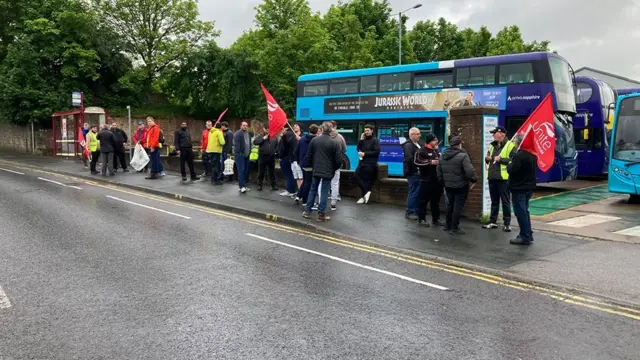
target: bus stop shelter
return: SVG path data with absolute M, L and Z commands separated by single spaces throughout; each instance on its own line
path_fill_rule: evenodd
M 85 122 L 91 125 L 97 125 L 106 124 L 108 120 L 108 114 L 105 109 L 98 107 L 88 107 L 65 112 L 57 112 L 52 115 L 53 143 L 54 143 L 53 152 L 54 156 L 69 157 L 82 157 L 82 150 L 80 144 L 82 127 Z

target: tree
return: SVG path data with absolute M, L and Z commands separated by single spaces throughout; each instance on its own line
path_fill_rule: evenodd
M 0 111 L 4 118 L 19 124 L 24 124 L 32 120 L 48 120 L 53 112 L 69 107 L 71 92 L 76 91 L 85 91 L 88 96 L 87 101 L 91 101 L 90 85 L 100 77 L 101 62 L 96 50 L 92 48 L 91 38 L 97 35 L 94 25 L 99 22 L 95 14 L 89 11 L 82 2 L 71 0 L 49 0 L 42 2 L 23 2 L 25 16 L 20 19 L 21 34 L 13 39 L 6 49 L 6 55 L 0 66 Z
M 489 48 L 492 36 L 491 32 L 483 25 L 477 32 L 469 28 L 464 29 L 460 33 L 463 43 L 463 53 L 461 54 L 461 58 L 483 57 L 487 55 Z
M 148 92 L 153 81 L 164 70 L 180 61 L 187 54 L 201 43 L 218 35 L 212 22 L 201 21 L 197 19 L 198 13 L 197 2 L 193 0 L 94 0 L 103 12 L 104 16 L 113 26 L 125 41 L 127 51 L 133 59 L 142 63 L 144 71 L 144 87 Z
M 527 52 L 540 51 L 549 51 L 549 41 L 534 41 L 531 43 L 525 43 L 523 39 L 519 28 L 516 24 L 509 27 L 505 27 L 497 33 L 495 38 L 491 40 L 489 48 L 488 55 L 498 55 Z
M 418 62 L 429 62 L 435 60 L 437 28 L 435 23 L 429 20 L 424 21 L 418 21 L 410 32 L 409 35 L 409 39 L 412 45 L 414 51 L 414 55 Z

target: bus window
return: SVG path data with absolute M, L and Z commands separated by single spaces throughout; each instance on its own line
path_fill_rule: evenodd
M 569 68 L 569 65 L 565 62 L 555 57 L 549 57 L 549 62 L 553 80 L 554 84 L 560 84 L 566 86 L 573 86 Z
M 380 92 L 394 91 L 411 90 L 411 73 L 399 73 L 397 74 L 390 74 L 380 75 Z
M 640 98 L 635 97 L 625 99 L 621 102 L 618 116 L 615 120 L 615 138 L 612 144 L 614 148 L 613 158 L 620 160 L 631 161 L 636 161 L 640 160 L 640 126 L 637 125 L 640 123 Z
M 578 129 L 574 128 L 574 136 L 576 140 L 576 149 L 579 150 L 588 150 L 589 148 L 588 130 L 586 129 Z M 587 132 L 587 134 L 584 133 Z
M 328 91 L 328 82 L 324 81 L 321 81 L 317 82 L 310 82 L 305 84 L 304 87 L 303 96 L 322 96 L 327 95 Z
M 408 138 L 409 123 L 405 121 L 401 121 L 397 123 L 387 124 L 378 124 L 378 137 L 382 145 L 383 144 L 389 144 L 400 143 L 399 138 Z
M 442 72 L 428 73 L 422 73 L 424 74 L 416 73 L 414 81 L 414 89 L 421 89 L 444 88 L 448 88 L 453 87 L 453 71 L 440 71 Z
M 582 82 L 578 82 L 576 87 L 575 90 L 576 100 L 576 104 L 582 104 L 590 100 L 590 99 L 592 95 L 593 91 L 590 85 Z
M 360 84 L 361 82 L 360 88 L 360 93 L 377 92 L 378 90 L 378 77 L 376 76 L 363 76 L 365 77 L 361 77 Z
M 341 134 L 345 140 L 347 145 L 356 145 L 358 141 L 359 137 L 358 122 L 337 121 L 337 132 Z
M 351 94 L 358 93 L 358 84 L 359 78 L 350 78 L 348 79 L 337 79 L 331 80 L 330 91 L 330 95 L 345 94 Z
M 509 84 L 530 83 L 534 83 L 533 67 L 531 63 L 518 63 L 516 64 L 506 64 L 500 65 L 499 76 L 499 84 Z
M 456 85 L 459 87 L 474 86 L 491 85 L 495 85 L 495 73 L 496 67 L 493 65 L 489 66 L 481 66 L 466 68 L 458 68 L 456 74 Z

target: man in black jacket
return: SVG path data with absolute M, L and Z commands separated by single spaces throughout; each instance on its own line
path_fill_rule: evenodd
M 438 180 L 437 173 L 437 165 L 439 164 L 440 154 L 438 148 L 438 138 L 433 134 L 428 134 L 425 139 L 426 143 L 418 152 L 415 159 L 415 164 L 418 168 L 420 172 L 419 199 L 420 203 L 418 213 L 420 225 L 426 227 L 430 226 L 426 219 L 426 209 L 429 203 L 432 215 L 432 224 L 435 226 L 441 226 L 440 217 L 440 210 L 439 205 L 443 190 Z
M 295 160 L 294 157 L 294 153 L 297 143 L 297 138 L 295 133 L 287 125 L 283 134 L 280 140 L 279 152 L 280 162 L 280 167 L 285 177 L 286 184 L 284 193 L 279 194 L 283 196 L 295 196 L 297 184 L 292 171 L 292 164 Z
M 367 124 L 358 142 L 357 149 L 360 161 L 355 173 L 357 182 L 362 192 L 362 197 L 358 200 L 357 204 L 364 204 L 368 203 L 373 185 L 377 175 L 378 164 L 378 160 L 380 153 L 380 142 L 374 134 L 374 125 Z
M 116 140 L 114 134 L 108 129 L 105 124 L 100 125 L 100 130 L 97 135 L 97 139 L 100 145 L 100 156 L 102 160 L 102 175 L 105 176 L 107 175 L 107 168 L 110 176 L 116 175 L 113 169 L 114 152 L 116 145 Z
M 507 168 L 509 175 L 509 186 L 512 196 L 512 200 L 515 214 L 518 221 L 520 232 L 516 239 L 511 240 L 510 243 L 516 245 L 529 245 L 534 241 L 529 210 L 529 202 L 536 186 L 537 164 L 537 156 L 525 150 L 519 148 L 524 138 L 524 134 L 517 134 L 514 138 L 513 142 L 518 150 L 513 157 Z
M 306 155 L 305 165 L 312 168 L 313 179 L 306 206 L 303 217 L 310 218 L 315 199 L 318 192 L 318 187 L 322 181 L 320 192 L 318 210 L 318 221 L 326 221 L 330 219 L 325 212 L 331 186 L 331 180 L 335 174 L 335 171 L 340 168 L 343 154 L 340 145 L 330 137 L 330 133 L 334 130 L 330 121 L 325 121 L 322 125 L 324 134 L 314 137 L 309 144 L 309 148 Z
M 259 155 L 258 162 L 259 167 L 258 182 L 258 191 L 262 191 L 265 174 L 268 172 L 269 177 L 272 189 L 274 191 L 278 190 L 275 177 L 275 160 L 277 155 L 278 141 L 277 135 L 271 138 L 269 135 L 269 130 L 265 126 L 263 134 L 259 134 L 255 137 L 254 144 L 260 147 L 258 151 Z
M 465 233 L 459 227 L 459 223 L 460 217 L 468 196 L 471 185 L 477 183 L 477 178 L 468 154 L 462 148 L 462 143 L 461 138 L 456 136 L 451 139 L 449 148 L 444 151 L 437 166 L 437 174 L 439 182 L 444 185 L 448 199 L 448 208 L 446 222 L 445 231 L 449 231 L 451 235 L 462 235 Z
M 224 161 L 231 156 L 233 147 L 234 134 L 228 127 L 228 122 L 224 121 L 221 124 L 221 128 L 224 137 L 225 143 L 221 157 L 220 169 L 224 169 Z M 221 181 L 225 181 L 225 176 L 221 170 L 219 180 Z M 232 176 L 227 176 L 226 182 L 232 182 Z
M 421 147 L 419 143 L 421 135 L 420 130 L 414 127 L 409 130 L 409 139 L 401 145 L 403 149 L 403 173 L 408 182 L 408 189 L 407 202 L 405 214 L 405 218 L 413 220 L 418 219 L 418 212 L 420 200 L 420 174 L 415 162 L 415 155 Z
M 186 122 L 181 122 L 181 128 L 175 132 L 174 139 L 174 145 L 176 150 L 180 156 L 180 168 L 183 182 L 187 180 L 185 162 L 188 166 L 190 171 L 191 180 L 195 181 L 200 179 L 196 174 L 194 164 L 194 156 L 192 146 L 192 140 Z
M 117 172 L 119 162 L 124 172 L 128 172 L 126 160 L 124 144 L 128 141 L 128 136 L 123 130 L 119 128 L 116 122 L 111 123 L 111 130 L 113 133 L 115 138 L 114 159 L 114 172 Z

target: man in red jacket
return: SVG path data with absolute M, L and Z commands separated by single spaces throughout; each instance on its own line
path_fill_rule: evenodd
M 205 173 L 201 176 L 206 177 L 210 176 L 212 170 L 211 167 L 211 159 L 210 154 L 206 152 L 206 150 L 208 143 L 208 139 L 211 129 L 213 126 L 213 121 L 206 121 L 206 127 L 202 133 L 201 147 L 202 161 L 205 169 Z
M 160 156 L 161 147 L 160 143 L 161 131 L 160 127 L 157 125 L 152 117 L 147 117 L 147 124 L 149 128 L 147 138 L 146 144 L 150 151 L 151 173 L 146 179 L 158 179 L 161 171 Z

